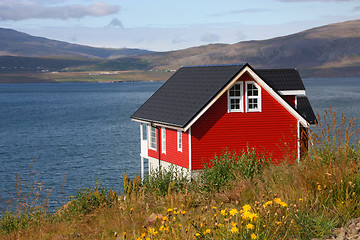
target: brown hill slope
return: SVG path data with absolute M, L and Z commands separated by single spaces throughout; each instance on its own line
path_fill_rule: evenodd
M 295 67 L 299 69 L 305 76 L 331 77 L 332 76 L 360 76 L 360 20 L 355 20 L 341 23 L 333 24 L 315 28 L 294 34 L 262 41 L 247 41 L 229 45 L 225 44 L 219 44 L 203 46 L 182 50 L 163 53 L 156 53 L 141 57 L 152 62 L 152 66 L 158 68 L 169 68 L 176 69 L 183 65 L 216 64 L 227 64 L 243 62 L 248 62 L 253 66 L 259 68 L 267 68 L 272 67 L 276 68 Z
M 61 41 L 53 40 L 42 37 L 37 37 L 11 29 L 0 28 L 0 56 L 53 56 L 77 56 L 97 58 L 113 58 L 123 56 L 131 56 L 150 53 L 150 51 L 138 49 L 131 49 L 125 48 L 121 49 L 99 48 L 76 44 L 73 44 Z

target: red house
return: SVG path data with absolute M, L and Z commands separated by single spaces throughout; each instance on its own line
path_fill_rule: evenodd
M 140 123 L 141 151 L 141 172 L 144 173 L 144 158 L 148 159 L 150 171 L 161 165 L 166 170 L 172 163 L 176 168 L 192 171 L 201 169 L 209 159 L 221 154 L 225 149 L 240 151 L 249 147 L 255 147 L 257 151 L 269 155 L 275 162 L 284 159 L 300 159 L 302 153 L 307 147 L 307 128 L 316 121 L 312 108 L 305 94 L 305 88 L 297 69 L 253 69 L 249 64 L 235 65 L 193 66 L 181 68 L 171 77 L 131 116 L 132 120 Z

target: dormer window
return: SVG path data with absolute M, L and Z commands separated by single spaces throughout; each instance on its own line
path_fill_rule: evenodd
M 243 83 L 241 82 L 236 82 L 228 91 L 228 112 L 243 112 Z
M 246 111 L 249 112 L 261 112 L 261 89 L 258 85 L 258 84 L 252 81 L 247 81 L 246 84 L 245 95 L 246 93 Z

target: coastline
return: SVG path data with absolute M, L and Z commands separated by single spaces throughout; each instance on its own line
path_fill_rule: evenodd
M 167 71 L 138 71 L 98 71 L 76 72 L 28 72 L 0 73 L 0 84 L 23 83 L 80 83 L 84 82 L 88 83 L 92 82 L 96 83 L 127 82 L 146 82 L 161 81 L 165 81 L 174 73 Z

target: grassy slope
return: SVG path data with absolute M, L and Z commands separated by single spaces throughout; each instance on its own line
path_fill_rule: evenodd
M 0 237 L 8 239 L 146 239 L 211 239 L 304 239 L 319 238 L 330 232 L 333 228 L 341 226 L 350 219 L 360 216 L 360 178 L 358 172 L 360 168 L 360 149 L 351 147 L 351 138 L 355 138 L 352 119 L 348 122 L 344 120 L 336 129 L 327 131 L 329 123 L 333 121 L 334 114 L 330 112 L 322 121 L 323 126 L 317 132 L 321 135 L 311 134 L 313 144 L 312 155 L 302 160 L 301 164 L 270 165 L 260 168 L 260 164 L 249 164 L 248 160 L 258 159 L 251 153 L 237 159 L 243 164 L 235 164 L 231 155 L 224 155 L 213 168 L 205 170 L 198 180 L 188 183 L 182 178 L 176 178 L 172 173 L 162 174 L 158 173 L 140 184 L 138 177 L 131 181 L 124 177 L 124 196 L 119 196 L 113 191 L 107 190 L 98 185 L 92 188 L 80 190 L 75 199 L 54 214 L 44 215 L 41 209 L 28 212 L 21 211 L 6 215 L 0 221 Z
M 26 59 L 23 57 L 8 59 L 12 57 L 0 57 L 0 67 L 12 63 L 18 66 L 23 65 L 33 70 L 40 66 L 51 71 L 59 71 L 65 69 L 69 71 L 118 71 L 160 69 L 176 69 L 186 65 L 226 64 L 247 62 L 256 68 L 279 68 L 296 67 L 303 77 L 351 77 L 360 76 L 360 20 L 346 22 L 328 25 L 281 37 L 260 41 L 249 41 L 232 44 L 212 44 L 175 51 L 156 53 L 146 52 L 142 55 L 138 55 L 141 51 L 127 49 L 126 54 L 116 53 L 111 53 L 112 49 L 100 49 L 90 48 L 88 56 L 97 56 L 97 59 L 66 57 Z M 55 41 L 54 45 L 50 39 L 37 38 L 24 34 L 20 35 L 20 41 L 31 41 L 31 47 L 39 47 L 43 43 L 47 47 L 62 46 L 67 44 Z M 70 45 L 73 52 L 79 51 L 86 56 L 87 46 Z M 47 51 L 47 54 L 64 54 Z M 104 57 L 111 58 L 111 60 L 99 59 Z M 128 80 L 132 80 L 136 77 L 132 76 Z M 10 35 L 15 33 L 10 30 Z M 4 71 L 0 68 L 0 73 Z

